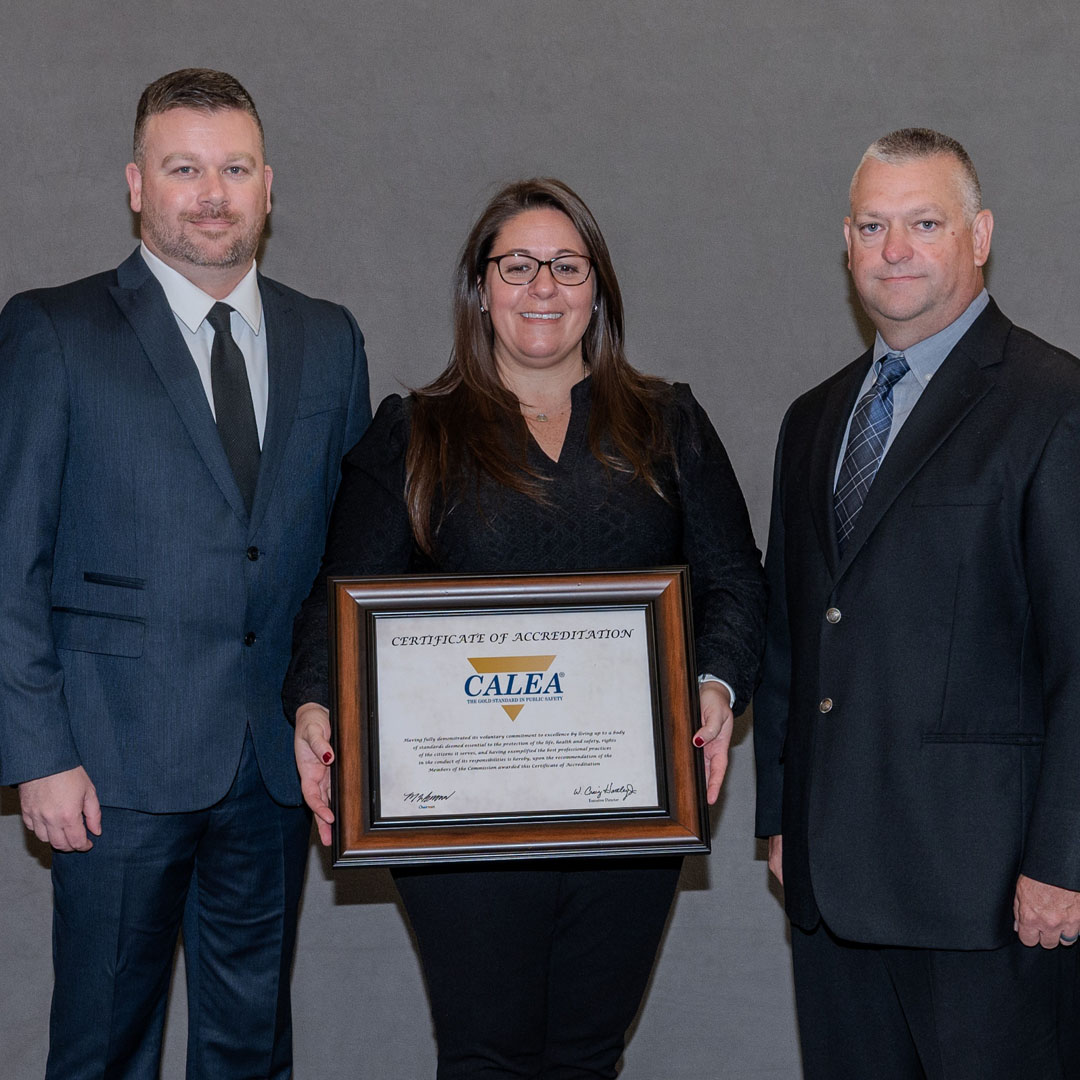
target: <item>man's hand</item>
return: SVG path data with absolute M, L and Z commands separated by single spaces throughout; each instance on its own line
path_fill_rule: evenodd
M 776 834 L 768 837 L 768 868 L 781 886 L 783 886 L 782 841 L 782 834 Z
M 329 741 L 331 730 L 328 710 L 322 705 L 310 702 L 302 705 L 297 709 L 294 742 L 294 751 L 304 800 L 314 813 L 320 841 L 325 847 L 331 843 L 334 815 L 329 805 L 330 793 L 330 777 L 329 766 L 335 756 Z
M 1073 945 L 1080 934 L 1080 893 L 1048 884 L 1020 875 L 1016 887 L 1014 901 L 1014 926 L 1022 943 L 1028 946 L 1040 945 L 1047 949 L 1056 948 L 1058 944 Z
M 88 851 L 93 845 L 88 834 L 101 836 L 101 811 L 95 788 L 84 768 L 79 766 L 72 769 L 21 783 L 18 787 L 23 823 L 41 840 L 61 852 Z
M 693 740 L 695 745 L 703 748 L 708 804 L 716 803 L 728 767 L 729 749 L 734 727 L 734 718 L 730 705 L 729 694 L 725 686 L 717 682 L 704 682 L 699 689 L 702 726 L 695 735 Z

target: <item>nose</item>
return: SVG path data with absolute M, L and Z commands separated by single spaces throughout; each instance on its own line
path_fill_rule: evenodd
M 552 274 L 550 264 L 545 263 L 540 267 L 536 276 L 529 285 L 529 294 L 542 298 L 549 297 L 557 291 L 557 284 Z
M 221 175 L 213 170 L 206 170 L 199 192 L 199 201 L 217 206 L 225 204 L 228 200 L 228 195 Z
M 882 249 L 882 255 L 886 262 L 893 264 L 901 262 L 911 257 L 913 249 L 910 241 L 903 230 L 890 229 L 887 235 L 885 243 Z

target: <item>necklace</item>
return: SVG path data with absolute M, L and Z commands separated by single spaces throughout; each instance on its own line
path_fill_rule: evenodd
M 564 405 L 554 412 L 538 410 L 530 416 L 526 410 L 526 405 L 522 402 L 518 402 L 521 408 L 524 416 L 527 421 L 534 421 L 542 423 L 547 423 L 562 416 L 572 408 L 572 397 L 568 395 Z M 582 369 L 582 379 L 588 374 L 588 366 L 583 364 Z
M 527 413 L 523 413 L 527 421 L 534 421 L 543 423 L 547 423 L 554 418 L 558 418 L 567 412 L 570 407 L 570 402 L 566 402 L 568 403 L 556 412 L 550 413 L 541 411 L 531 415 Z

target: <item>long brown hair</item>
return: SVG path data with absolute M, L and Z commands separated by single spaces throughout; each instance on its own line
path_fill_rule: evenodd
M 492 321 L 482 309 L 477 284 L 483 281 L 494 240 L 506 223 L 525 210 L 552 208 L 567 215 L 584 242 L 593 267 L 595 309 L 582 340 L 583 359 L 590 369 L 592 403 L 588 434 L 591 453 L 608 468 L 632 474 L 661 494 L 656 475 L 657 462 L 670 454 L 670 441 L 663 422 L 661 397 L 668 384 L 634 370 L 624 355 L 623 304 L 606 243 L 592 214 L 580 197 L 558 179 L 540 178 L 509 183 L 491 199 L 470 232 L 456 267 L 453 302 L 454 343 L 449 364 L 432 383 L 414 392 L 406 470 L 406 498 L 414 535 L 421 550 L 432 556 L 438 523 L 433 523 L 433 506 L 440 499 L 444 512 L 471 472 L 544 502 L 543 479 L 524 461 L 528 436 L 517 398 L 501 384 L 494 359 Z

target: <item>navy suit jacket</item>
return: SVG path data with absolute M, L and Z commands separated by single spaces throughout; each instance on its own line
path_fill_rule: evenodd
M 249 727 L 266 788 L 282 804 L 300 802 L 290 728 L 279 695 L 290 654 L 292 621 L 317 572 L 342 458 L 371 420 L 362 334 L 348 311 L 259 277 L 268 344 L 269 405 L 257 487 L 250 519 L 221 445 L 199 374 L 159 285 L 137 250 L 114 272 L 15 296 L 0 315 L 0 533 L 0 783 L 13 784 L 84 765 L 103 804 L 154 812 L 179 812 L 208 807 L 228 792 Z
M 991 303 L 943 362 L 887 453 L 841 558 L 835 537 L 833 479 L 844 429 L 871 358 L 869 353 L 793 403 L 780 432 L 766 568 L 771 590 L 764 680 L 755 700 L 759 835 L 783 834 L 785 902 L 792 922 L 811 930 L 820 917 L 842 938 L 867 943 L 955 949 L 991 949 L 1014 938 L 1012 902 L 1017 874 L 1080 890 L 1080 488 L 1080 366 L 1074 358 L 1015 326 Z

